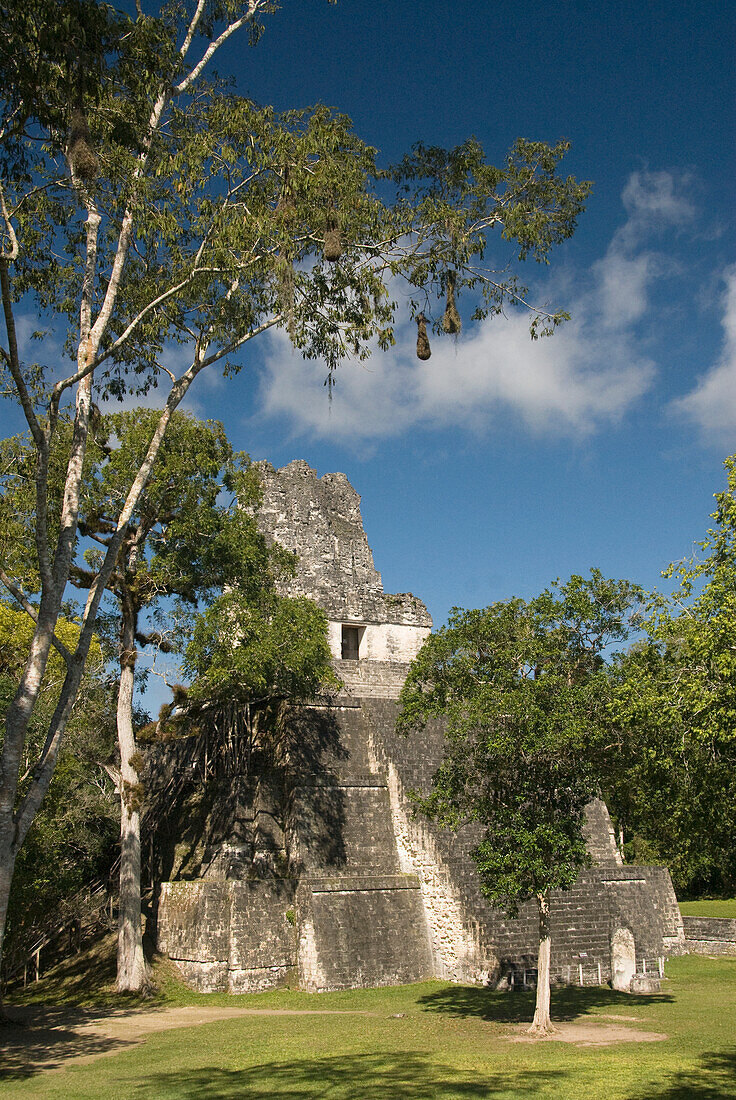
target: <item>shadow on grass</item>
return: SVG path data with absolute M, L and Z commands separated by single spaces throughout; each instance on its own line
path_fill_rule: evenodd
M 631 1095 L 630 1100 L 692 1100 L 696 1097 L 700 1100 L 732 1100 L 736 1095 L 736 1048 L 721 1052 L 709 1052 L 701 1055 L 696 1068 L 674 1074 L 661 1086 L 651 1087 Z
M 116 988 L 117 968 L 117 933 L 109 933 L 93 942 L 89 949 L 79 954 L 63 960 L 43 974 L 39 982 L 31 982 L 24 988 L 21 983 L 12 984 L 5 993 L 5 1004 L 11 1013 L 35 1006 L 41 1010 L 50 1005 L 63 1006 L 68 1009 L 81 1008 L 113 1012 L 117 1010 L 128 1012 L 148 1010 L 167 1001 L 166 993 L 155 988 L 147 993 L 119 993 Z M 155 954 L 150 939 L 144 934 L 144 948 L 147 960 L 151 965 Z
M 210 1066 L 194 1070 L 148 1076 L 131 1096 L 175 1097 L 179 1100 L 283 1100 L 287 1098 L 323 1097 L 327 1100 L 383 1100 L 400 1097 L 404 1100 L 430 1100 L 472 1097 L 489 1098 L 500 1093 L 517 1097 L 534 1097 L 543 1088 L 566 1077 L 564 1072 L 543 1070 L 485 1075 L 436 1063 L 423 1054 L 407 1051 L 390 1054 L 363 1054 L 267 1063 L 239 1070 Z
M 33 1021 L 20 1009 L 9 1008 L 9 1014 L 18 1021 L 5 1020 L 0 1028 L 0 1082 L 30 1078 L 43 1071 L 56 1068 L 72 1058 L 93 1056 L 124 1049 L 131 1044 L 125 1040 L 76 1032 L 75 1026 L 85 1021 L 87 1016 L 77 1011 L 72 1014 L 64 1009 L 47 1009 Z M 101 1013 L 94 1013 L 98 1019 Z
M 448 985 L 418 998 L 417 1004 L 425 1011 L 435 1012 L 457 1017 L 476 1017 L 490 1022 L 505 1023 L 531 1022 L 534 1014 L 535 996 L 534 991 L 516 992 L 495 991 L 488 988 Z M 569 986 L 553 990 L 551 1000 L 551 1017 L 557 1021 L 570 1021 L 599 1008 L 626 1008 L 629 1012 L 633 1008 L 651 1004 L 669 1003 L 674 999 L 667 994 L 633 996 L 603 987 L 582 988 Z
M 81 953 L 63 960 L 43 974 L 40 982 L 31 982 L 25 988 L 19 983 L 9 989 L 6 999 L 9 1004 L 23 1004 L 63 1002 L 71 1004 L 89 997 L 93 991 L 114 990 L 116 975 L 116 933 L 102 937 Z

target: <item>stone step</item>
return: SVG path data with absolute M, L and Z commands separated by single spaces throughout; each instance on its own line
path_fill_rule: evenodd
M 297 909 L 299 924 L 299 975 L 302 986 L 311 991 L 323 991 L 365 986 L 391 985 L 420 981 L 432 974 L 432 958 L 418 878 L 407 875 L 341 875 L 302 879 L 297 892 Z
M 334 775 L 309 776 L 303 777 L 293 784 L 296 791 L 303 788 L 316 787 L 335 787 L 339 788 L 354 787 L 369 787 L 374 788 L 387 787 L 387 777 L 382 771 L 374 771 L 352 770 L 339 768 Z
M 357 784 L 337 782 L 329 784 L 300 787 L 293 795 L 291 810 L 291 855 L 307 875 L 358 874 L 396 874 L 399 870 L 398 856 L 393 830 L 388 790 L 384 784 L 364 781 Z
M 366 875 L 346 874 L 329 876 L 311 875 L 300 879 L 300 887 L 308 890 L 312 893 L 324 893 L 399 890 L 420 890 L 420 879 L 415 875 L 406 874 L 390 875 Z
M 661 980 L 658 975 L 638 973 L 632 977 L 630 987 L 631 993 L 640 994 L 644 994 L 657 993 L 661 992 Z

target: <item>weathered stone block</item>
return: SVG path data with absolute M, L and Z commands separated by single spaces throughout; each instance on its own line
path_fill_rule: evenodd
M 325 880 L 305 880 L 299 888 L 298 897 L 299 924 L 302 931 L 299 946 L 299 974 L 302 987 L 311 991 L 327 991 L 363 986 L 392 985 L 421 980 L 432 975 L 432 961 L 418 881 L 408 876 L 382 876 L 378 877 L 364 876 Z
M 296 948 L 294 927 L 287 916 L 294 903 L 294 885 L 290 882 L 271 879 L 264 881 L 228 882 L 230 897 L 230 929 L 228 963 L 230 970 L 253 970 L 292 967 L 296 962 Z
M 187 960 L 200 964 L 217 962 L 227 964 L 229 953 L 230 923 L 230 902 L 228 882 L 199 880 L 162 883 L 158 917 L 158 948 L 177 961 Z
M 193 988 L 201 993 L 220 992 L 227 990 L 228 971 L 227 962 L 203 962 L 179 959 L 174 960 L 185 981 Z
M 630 991 L 633 994 L 652 994 L 661 992 L 661 981 L 659 977 L 651 974 L 636 974 L 631 978 Z
M 294 986 L 296 982 L 296 965 L 286 965 L 246 969 L 230 968 L 227 973 L 227 991 L 233 994 L 263 992 L 274 989 Z

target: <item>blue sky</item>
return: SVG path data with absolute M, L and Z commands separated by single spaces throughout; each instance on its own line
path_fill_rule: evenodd
M 523 318 L 511 316 L 466 329 L 458 342 L 434 341 L 432 360 L 422 365 L 413 356 L 413 329 L 405 325 L 395 351 L 343 369 L 330 407 L 320 365 L 306 364 L 279 339 L 264 340 L 235 382 L 209 381 L 194 396 L 199 412 L 222 417 L 236 444 L 279 465 L 301 456 L 322 472 L 343 469 L 362 496 L 365 527 L 387 591 L 414 590 L 440 624 L 451 606 L 478 606 L 513 595 L 532 595 L 557 576 L 598 568 L 654 587 L 665 564 L 688 553 L 706 530 L 714 492 L 723 485 L 722 460 L 736 449 L 736 272 L 734 251 L 733 8 L 727 4 L 531 2 L 503 6 L 470 0 L 452 5 L 314 1 L 286 4 L 255 49 L 233 48 L 218 67 L 236 74 L 240 91 L 280 107 L 323 101 L 350 114 L 360 135 L 377 146 L 385 163 L 397 159 L 415 140 L 453 146 L 473 133 L 497 163 L 517 136 L 573 142 L 566 170 L 596 185 L 575 237 L 556 252 L 548 269 L 529 264 L 528 277 L 538 297 L 570 309 L 574 319 L 550 340 L 530 342 Z
M 736 268 L 734 250 L 734 7 L 725 3 L 525 2 L 502 6 L 474 0 L 412 2 L 287 0 L 254 50 L 241 39 L 220 56 L 218 70 L 235 76 L 239 91 L 279 109 L 324 102 L 352 116 L 358 134 L 379 149 L 382 163 L 394 162 L 416 141 L 450 146 L 474 134 L 497 163 L 517 137 L 573 142 L 565 170 L 595 185 L 575 237 L 555 252 L 549 269 L 530 264 L 526 273 L 537 300 L 569 309 L 574 318 L 551 339 L 531 343 L 525 319 L 514 314 L 466 328 L 458 341 L 433 341 L 433 358 L 424 365 L 413 356 L 414 327 L 402 322 L 395 350 L 341 369 L 332 405 L 327 402 L 323 364 L 305 364 L 278 335 L 254 342 L 236 379 L 200 378 L 188 406 L 201 416 L 222 419 L 235 446 L 278 465 L 301 457 L 320 472 L 343 470 L 362 496 L 366 531 L 387 591 L 412 591 L 425 600 L 438 625 L 453 605 L 471 607 L 516 595 L 532 596 L 552 580 L 594 567 L 653 587 L 667 563 L 688 554 L 707 528 L 713 493 L 723 486 L 722 461 L 736 449 Z

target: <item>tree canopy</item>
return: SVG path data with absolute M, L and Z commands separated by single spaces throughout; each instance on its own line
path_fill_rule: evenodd
M 590 749 L 594 734 L 605 715 L 608 685 L 603 658 L 608 646 L 627 638 L 642 592 L 629 582 L 607 580 L 595 569 L 587 579 L 576 575 L 564 584 L 556 584 L 533 600 L 512 599 L 481 610 L 452 612 L 447 626 L 430 636 L 411 667 L 400 700 L 399 728 L 407 733 L 434 718 L 442 720 L 446 751 L 429 792 L 415 794 L 416 809 L 453 830 L 471 821 L 481 826 L 482 836 L 471 854 L 479 874 L 482 894 L 513 916 L 521 903 L 536 898 L 540 914 L 540 957 L 534 1029 L 549 1030 L 549 895 L 552 890 L 569 888 L 589 861 L 583 831 L 585 805 L 596 795 L 598 779 Z
M 692 557 L 670 566 L 663 574 L 680 582 L 670 597 L 655 597 L 646 625 L 647 635 L 611 669 L 615 691 L 606 745 L 615 747 L 618 766 L 609 775 L 605 792 L 628 840 L 628 851 L 637 858 L 668 863 L 679 893 L 732 892 L 736 881 L 736 853 L 733 842 L 736 825 L 736 526 L 736 458 L 726 459 L 727 488 L 715 494 L 714 524 Z
M 115 596 L 115 647 L 119 664 L 116 725 L 120 759 L 120 860 L 118 990 L 141 991 L 148 985 L 141 926 L 141 811 L 146 798 L 142 778 L 143 762 L 134 729 L 134 687 L 139 645 L 170 651 L 176 642 L 158 630 L 144 630 L 141 614 L 164 615 L 162 601 L 174 599 L 192 607 L 227 584 L 238 584 L 250 596 L 273 585 L 272 567 L 285 556 L 268 550 L 251 513 L 245 507 L 254 501 L 256 490 L 245 456 L 234 456 L 221 424 L 201 421 L 176 411 L 164 439 L 155 468 L 132 516 L 107 588 Z M 78 530 L 97 547 L 84 553 L 89 568 L 73 563 L 70 574 L 73 584 L 89 588 L 95 584 L 95 569 L 113 537 L 119 504 L 145 454 L 158 414 L 154 411 L 137 409 L 98 418 L 97 441 L 101 454 L 85 480 Z M 218 496 L 229 489 L 229 499 L 219 504 Z
M 69 723 L 66 740 L 48 796 L 34 822 L 18 858 L 8 912 L 8 963 L 19 957 L 46 920 L 85 883 L 107 871 L 114 857 L 118 823 L 114 790 L 104 765 L 113 759 L 115 737 L 114 694 L 103 669 L 100 647 L 96 641 L 80 695 Z M 12 698 L 33 626 L 28 614 L 0 602 L 0 716 Z M 66 667 L 60 654 L 53 652 L 48 663 L 41 696 L 27 742 L 21 792 L 30 779 L 30 773 L 45 736 L 49 715 L 54 711 Z M 72 646 L 80 628 L 71 621 L 59 619 L 57 633 L 67 646 Z

